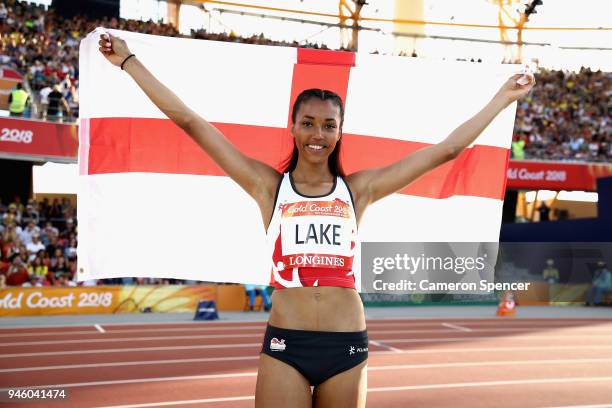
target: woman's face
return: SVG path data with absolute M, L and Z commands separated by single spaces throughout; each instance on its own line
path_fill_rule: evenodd
M 316 98 L 312 98 L 301 104 L 299 108 L 296 117 L 296 121 L 293 125 L 291 131 L 294 137 L 296 146 L 298 150 L 300 159 L 313 163 L 327 163 L 328 157 L 334 149 L 341 135 L 340 130 L 340 108 L 329 100 L 323 101 Z

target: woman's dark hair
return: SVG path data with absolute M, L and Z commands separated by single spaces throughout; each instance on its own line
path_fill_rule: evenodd
M 318 99 L 322 101 L 330 101 L 338 107 L 340 111 L 340 133 L 342 136 L 342 128 L 344 117 L 344 107 L 341 97 L 332 91 L 314 88 L 305 90 L 299 94 L 294 103 L 291 116 L 292 124 L 295 124 L 298 111 L 301 105 L 311 99 Z M 335 147 L 328 159 L 328 164 L 330 172 L 335 176 L 345 176 L 340 159 L 341 145 L 342 137 L 337 142 Z M 293 150 L 290 156 L 281 163 L 281 173 L 292 172 L 296 167 L 298 160 L 298 150 L 294 142 Z

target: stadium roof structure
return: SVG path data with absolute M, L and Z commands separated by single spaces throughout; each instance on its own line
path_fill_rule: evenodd
M 217 0 L 169 0 L 169 21 L 178 28 L 180 5 L 197 5 L 208 11 L 215 10 L 224 13 L 283 20 L 301 23 L 319 24 L 323 26 L 340 28 L 341 44 L 344 49 L 358 50 L 358 32 L 362 30 L 383 32 L 376 23 L 392 23 L 398 26 L 443 26 L 461 28 L 499 29 L 499 40 L 484 39 L 455 36 L 439 36 L 401 30 L 395 30 L 389 34 L 399 37 L 426 38 L 502 44 L 506 48 L 513 61 L 521 62 L 523 57 L 521 48 L 525 45 L 551 46 L 549 42 L 524 42 L 522 36 L 523 30 L 589 31 L 612 30 L 612 27 L 540 27 L 526 25 L 531 14 L 535 14 L 538 6 L 543 4 L 543 0 L 531 0 L 523 7 L 520 0 L 482 0 L 498 6 L 498 24 L 480 24 L 453 22 L 433 21 L 422 19 L 383 18 L 362 16 L 361 11 L 368 4 L 366 0 L 338 0 L 338 14 L 325 13 L 311 10 L 303 10 L 259 5 L 253 0 L 249 2 Z M 568 47 L 572 49 L 587 49 L 604 50 L 604 47 Z M 330 18 L 338 21 L 329 21 Z

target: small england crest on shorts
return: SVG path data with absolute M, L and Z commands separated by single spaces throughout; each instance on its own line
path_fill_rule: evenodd
M 286 347 L 285 340 L 286 339 L 280 339 L 280 340 L 275 337 L 271 339 L 270 346 L 270 350 L 273 351 L 284 351 Z

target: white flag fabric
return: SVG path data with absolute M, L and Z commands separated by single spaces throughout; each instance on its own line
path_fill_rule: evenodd
M 78 220 L 79 224 L 78 281 L 116 277 L 165 277 L 206 281 L 268 284 L 270 277 L 271 254 L 266 253 L 264 228 L 258 207 L 193 141 L 154 106 L 127 73 L 107 62 L 98 50 L 98 30 L 80 42 L 80 95 Z M 173 38 L 110 30 L 111 34 L 121 37 L 144 64 L 184 102 L 223 132 L 242 152 L 276 167 L 291 153 L 290 114 L 293 101 L 302 90 L 315 87 L 333 90 L 345 100 L 342 161 L 346 172 L 388 164 L 419 148 L 442 141 L 453 129 L 482 109 L 517 66 L 431 61 L 423 59 Z M 454 242 L 498 242 L 515 108 L 515 103 L 503 111 L 468 149 L 457 158 L 425 175 L 400 192 L 384 198 L 367 209 L 360 226 L 361 241 Z M 359 256 L 355 256 L 356 280 L 359 289 Z

